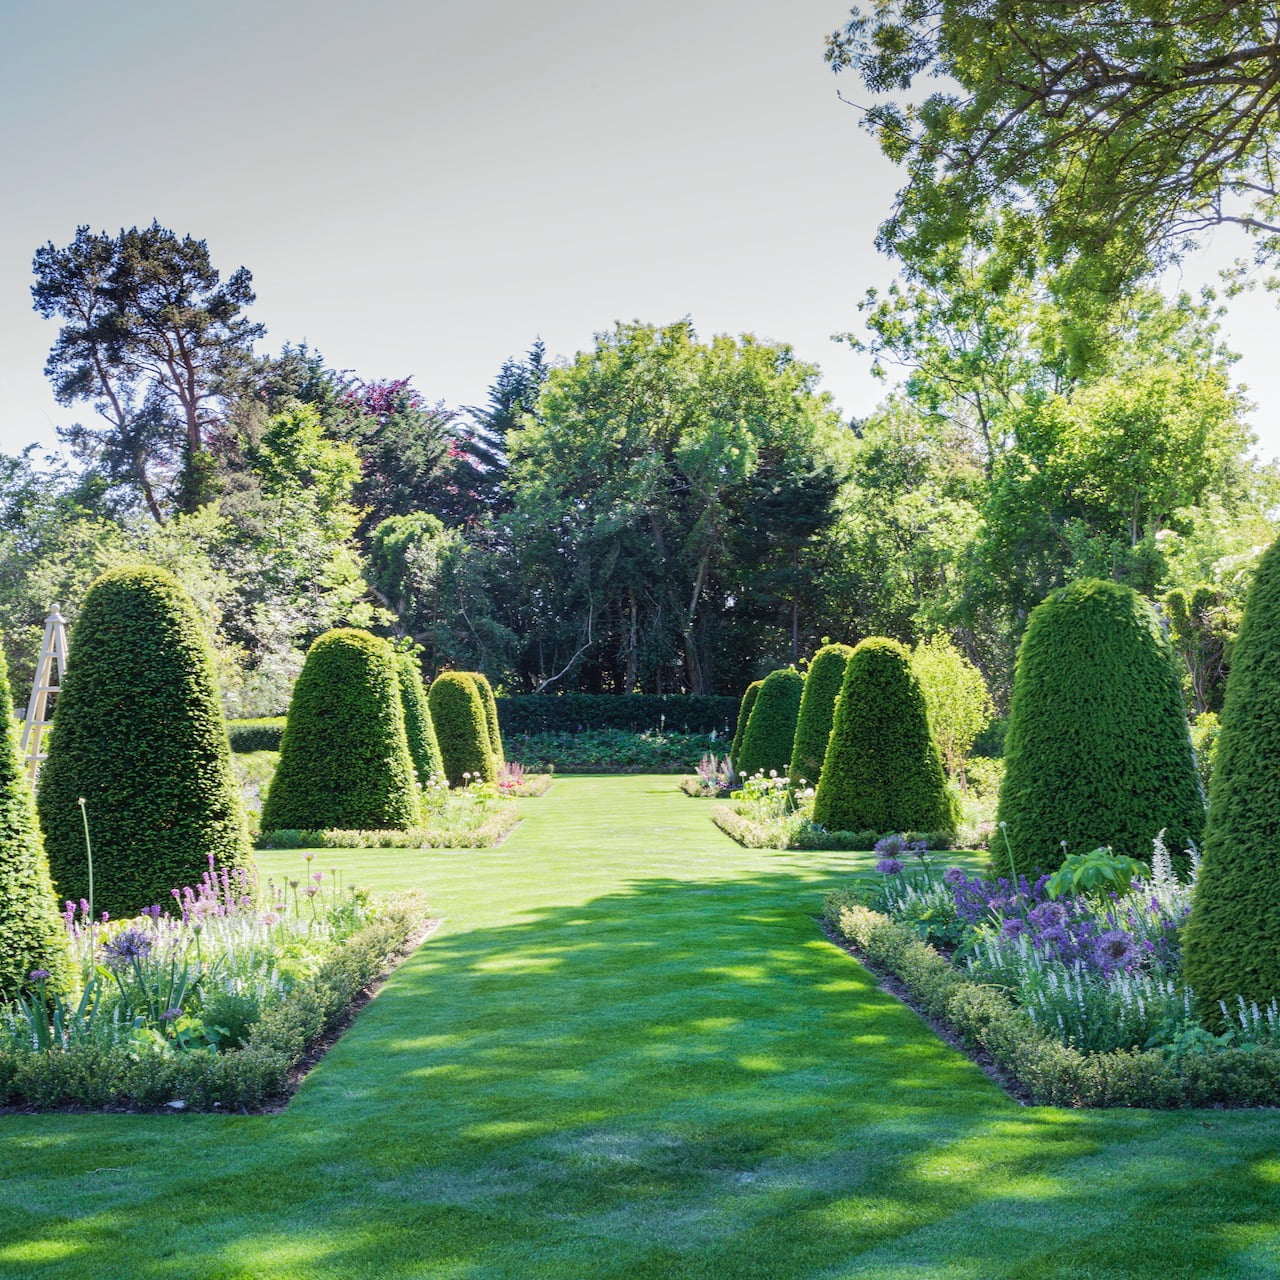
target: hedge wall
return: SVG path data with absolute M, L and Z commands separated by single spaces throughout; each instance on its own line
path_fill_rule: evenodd
M 235 753 L 246 753 L 260 751 L 279 751 L 286 720 L 285 716 L 232 720 L 226 722 L 231 749 Z
M 675 695 L 604 695 L 565 693 L 498 697 L 497 702 L 502 731 L 507 735 L 601 729 L 616 729 L 634 732 L 655 730 L 664 725 L 667 730 L 684 733 L 732 733 L 737 723 L 738 697 Z

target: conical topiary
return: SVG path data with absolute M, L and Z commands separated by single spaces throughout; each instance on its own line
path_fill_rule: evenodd
M 85 835 L 79 798 L 83 797 L 92 838 L 95 907 L 119 918 L 170 900 L 172 888 L 197 884 L 212 855 L 219 868 L 249 867 L 251 861 L 238 784 L 234 775 L 210 647 L 195 607 L 176 579 L 158 567 L 140 566 L 111 570 L 91 585 L 70 638 L 67 670 L 57 700 L 47 760 L 40 776 L 38 808 L 54 882 L 61 898 L 76 900 L 89 897 Z
M 428 700 L 440 747 L 446 774 L 451 786 L 459 786 L 470 780 L 495 781 L 497 775 L 482 698 L 475 681 L 470 673 L 450 671 L 440 674 L 431 685 Z
M 860 641 L 847 662 L 814 805 L 814 820 L 831 831 L 920 832 L 952 834 L 956 825 L 955 808 L 947 789 L 938 749 L 928 723 L 925 699 L 911 666 L 909 650 L 894 640 L 876 637 Z
M 439 779 L 445 776 L 441 753 L 428 706 L 427 694 L 418 659 L 409 653 L 399 653 L 396 660 L 409 749 L 419 783 L 424 789 L 434 778 Z
M 738 771 L 744 778 L 761 772 L 785 775 L 789 765 L 805 678 L 793 668 L 784 668 L 773 672 L 765 679 L 755 700 L 741 744 Z
M 505 760 L 496 699 L 489 681 L 483 672 L 470 672 L 481 698 L 484 709 L 491 753 L 497 768 L 501 769 Z
M 1280 995 L 1280 772 L 1280 542 L 1276 542 L 1262 555 L 1248 598 L 1227 682 L 1216 753 L 1202 861 L 1191 914 L 1182 934 L 1184 979 L 1195 993 L 1199 1014 L 1209 1025 L 1217 1027 L 1223 1018 L 1217 1001 L 1225 1001 L 1234 1013 L 1237 996 L 1264 1005 Z
M 1168 848 L 1178 854 L 1202 836 L 1204 805 L 1189 735 L 1176 660 L 1151 606 L 1132 588 L 1110 581 L 1083 580 L 1056 591 L 1032 611 L 1017 660 L 1005 752 L 1006 770 L 996 818 L 1001 825 L 992 840 L 992 864 L 998 874 L 1036 875 L 1059 868 L 1066 854 L 1082 853 L 1106 845 L 1119 855 L 1149 861 L 1155 836 L 1163 830 Z
M 733 741 L 730 752 L 730 758 L 735 771 L 741 772 L 739 766 L 741 746 L 753 707 L 764 682 L 759 680 L 750 683 L 744 692 L 738 713 Z
M 69 974 L 68 936 L 61 919 L 22 756 L 17 725 L 9 710 L 12 704 L 5 660 L 0 650 L 0 711 L 5 721 L 0 748 L 0 1002 L 40 982 L 31 973 L 48 973 L 50 986 L 64 986 Z
M 403 830 L 420 821 L 420 807 L 406 731 L 396 658 L 388 642 L 361 630 L 343 627 L 323 634 L 312 644 L 294 689 L 281 742 L 280 760 L 261 813 L 264 831 L 322 829 Z
M 802 782 L 817 788 L 834 718 L 835 702 L 842 686 L 845 667 L 854 649 L 846 644 L 825 644 L 815 655 L 806 673 L 791 757 L 789 777 L 792 786 L 800 786 Z

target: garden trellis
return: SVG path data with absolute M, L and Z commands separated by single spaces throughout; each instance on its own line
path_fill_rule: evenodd
M 21 749 L 32 783 L 36 781 L 40 766 L 46 757 L 45 739 L 50 723 L 50 696 L 58 693 L 67 665 L 67 645 L 65 621 L 61 615 L 59 605 L 54 604 L 47 618 L 32 691 L 28 705 L 22 733 Z

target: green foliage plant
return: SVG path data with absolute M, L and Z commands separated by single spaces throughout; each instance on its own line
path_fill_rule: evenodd
M 1191 914 L 1183 932 L 1184 977 L 1195 992 L 1201 1018 L 1213 1028 L 1222 1019 L 1218 1001 L 1235 1002 L 1237 997 L 1265 1003 L 1280 995 L 1280 878 L 1276 872 L 1276 833 L 1280 828 L 1280 792 L 1275 784 L 1280 771 L 1280 542 L 1275 542 L 1262 556 L 1247 601 L 1227 685 L 1218 739 L 1202 862 Z
M 464 786 L 468 778 L 496 782 L 497 773 L 482 696 L 472 675 L 466 672 L 449 671 L 441 674 L 432 683 L 428 697 L 430 711 L 436 730 L 446 775 L 452 787 Z
M 442 756 L 429 709 L 427 693 L 423 680 L 419 660 L 411 653 L 398 653 L 396 659 L 408 746 L 420 786 L 425 789 L 433 778 L 443 778 L 445 773 Z
M 894 832 L 908 831 L 955 832 L 956 815 L 928 718 L 925 698 L 905 647 L 891 639 L 873 637 L 861 641 L 847 663 L 822 772 L 814 802 L 814 821 L 828 830 Z
M 1103 580 L 1081 580 L 1053 593 L 1032 612 L 1020 650 L 1015 675 L 998 816 L 1003 835 L 991 843 L 996 874 L 1009 874 L 1014 859 L 1019 873 L 1031 877 L 1056 870 L 1067 856 L 1106 845 L 1121 855 L 1149 861 L 1155 837 L 1161 831 L 1176 861 L 1201 838 L 1205 806 L 1190 741 L 1176 660 L 1151 606 L 1129 586 Z
M 1130 891 L 1134 878 L 1149 872 L 1148 864 L 1126 856 L 1113 854 L 1104 846 L 1086 853 L 1069 855 L 1058 870 L 1049 877 L 1045 889 L 1051 898 L 1091 895 L 1124 894 Z
M 795 668 L 784 668 L 772 672 L 764 681 L 754 702 L 740 748 L 737 772 L 745 777 L 761 772 L 785 776 L 789 767 L 805 679 Z
M 45 981 L 60 987 L 68 971 L 67 937 L 57 907 L 53 884 L 20 748 L 17 725 L 8 710 L 12 705 L 6 665 L 0 655 L 0 709 L 6 718 L 0 743 L 0 1000 Z M 48 976 L 33 979 L 32 973 Z
M 949 777 L 967 787 L 966 765 L 975 741 L 991 722 L 994 705 L 981 672 L 944 634 L 920 642 L 912 652 L 912 665 L 924 693 L 930 723 Z
M 819 649 L 812 660 L 806 673 L 790 761 L 789 780 L 794 788 L 803 783 L 817 788 L 834 717 L 835 703 L 843 682 L 845 666 L 854 649 L 849 645 L 828 643 Z
M 261 822 L 263 830 L 295 828 L 410 828 L 419 820 L 420 807 L 406 729 L 396 657 L 387 641 L 355 628 L 338 628 L 321 635 L 312 645 L 296 682 L 281 743 L 280 761 L 263 806 Z
M 497 704 L 493 690 L 487 678 L 483 672 L 474 671 L 470 673 L 475 683 L 483 704 L 491 753 L 494 759 L 496 767 L 500 770 L 505 761 Z
M 92 829 L 96 907 L 118 918 L 168 900 L 173 887 L 196 883 L 212 859 L 228 871 L 252 865 L 247 832 L 222 713 L 210 645 L 194 605 L 172 574 L 152 566 L 133 566 L 107 571 L 89 589 L 70 638 L 68 666 L 58 697 L 48 755 L 39 781 L 38 808 L 54 882 L 62 899 L 88 897 L 85 814 Z
M 730 754 L 731 762 L 736 770 L 740 771 L 739 765 L 742 743 L 753 707 L 763 685 L 764 680 L 758 680 L 750 683 L 745 690 L 739 707 Z

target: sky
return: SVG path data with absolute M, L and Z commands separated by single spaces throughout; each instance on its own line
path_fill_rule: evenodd
M 859 328 L 858 300 L 896 274 L 872 242 L 900 181 L 836 90 L 857 97 L 853 79 L 834 77 L 823 62 L 823 39 L 848 13 L 838 0 L 650 0 L 642 6 L 601 0 L 363 0 L 226 0 L 200 5 L 117 0 L 0 0 L 0 155 L 8 198 L 0 202 L 0 452 L 56 443 L 55 426 L 89 418 L 89 406 L 58 407 L 41 372 L 58 327 L 30 308 L 31 257 L 43 243 L 69 244 L 80 224 L 101 232 L 152 222 L 204 240 L 223 274 L 247 265 L 258 293 L 251 315 L 268 327 L 265 351 L 305 340 L 332 365 L 367 379 L 410 377 L 428 400 L 481 405 L 500 364 L 541 336 L 551 356 L 571 356 L 619 320 L 663 324 L 688 315 L 701 335 L 748 332 L 787 344 L 823 370 L 823 386 L 847 415 L 867 414 L 885 393 L 864 358 L 830 336 Z M 1264 456 L 1280 456 L 1280 361 L 1276 361 L 1277 297 L 1257 292 L 1234 300 L 1224 329 L 1256 407 L 1252 419 Z M 1244 246 L 1227 232 L 1186 264 L 1176 282 L 1198 288 Z

